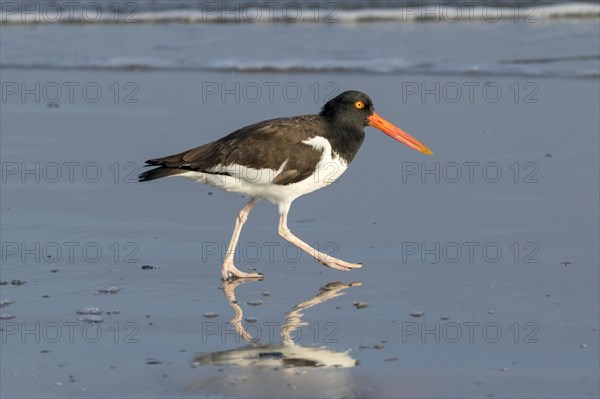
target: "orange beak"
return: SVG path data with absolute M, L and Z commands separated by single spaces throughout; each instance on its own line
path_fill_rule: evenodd
M 373 112 L 373 114 L 367 118 L 371 126 L 375 127 L 394 139 L 404 144 L 409 147 L 431 156 L 432 151 L 416 139 L 386 120 L 380 117 L 377 113 Z

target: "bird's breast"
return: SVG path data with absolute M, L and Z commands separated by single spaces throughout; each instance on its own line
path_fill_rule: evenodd
M 312 146 L 316 150 L 321 151 L 321 157 L 319 161 L 316 165 L 311 177 L 312 183 L 318 188 L 326 186 L 334 182 L 344 173 L 348 166 L 348 164 L 339 154 L 335 152 L 331 145 L 330 141 L 323 137 L 319 136 L 303 141 L 304 144 Z

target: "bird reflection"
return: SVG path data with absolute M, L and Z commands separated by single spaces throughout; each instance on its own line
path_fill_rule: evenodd
M 223 281 L 222 286 L 225 296 L 236 315 L 229 322 L 242 339 L 249 344 L 241 348 L 198 355 L 194 358 L 194 365 L 204 365 L 209 364 L 222 366 L 229 365 L 279 368 L 298 367 L 345 368 L 354 367 L 357 363 L 355 359 L 350 356 L 349 351 L 337 352 L 324 346 L 319 347 L 303 346 L 294 341 L 295 332 L 304 326 L 309 324 L 302 320 L 305 310 L 334 298 L 345 295 L 343 291 L 351 287 L 363 286 L 360 282 L 347 283 L 333 282 L 321 287 L 318 294 L 304 302 L 297 304 L 285 314 L 285 320 L 280 332 L 281 344 L 262 344 L 250 334 L 242 322 L 243 310 L 236 299 L 235 290 L 238 286 L 250 281 L 256 282 L 252 279 L 237 279 L 232 281 Z

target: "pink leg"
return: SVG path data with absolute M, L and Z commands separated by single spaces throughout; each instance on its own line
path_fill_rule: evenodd
M 349 270 L 362 267 L 362 264 L 352 263 L 344 261 L 318 251 L 291 233 L 287 225 L 287 210 L 285 206 L 280 209 L 280 216 L 278 232 L 279 232 L 280 236 L 312 256 L 318 261 L 324 265 L 338 270 L 349 271 Z
M 252 198 L 240 211 L 237 217 L 233 233 L 223 263 L 221 272 L 223 280 L 227 280 L 231 278 L 261 278 L 264 276 L 259 273 L 249 273 L 243 272 L 236 268 L 234 264 L 234 256 L 241 230 L 247 219 L 248 215 L 252 209 L 260 199 L 256 198 Z

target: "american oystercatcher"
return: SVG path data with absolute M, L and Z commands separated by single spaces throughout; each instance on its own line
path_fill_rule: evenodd
M 246 126 L 216 141 L 173 155 L 146 161 L 147 166 L 157 167 L 139 175 L 139 181 L 147 181 L 170 176 L 181 176 L 229 191 L 237 192 L 249 196 L 250 200 L 239 212 L 231 239 L 222 266 L 221 273 L 224 280 L 232 278 L 261 278 L 263 274 L 242 272 L 234 266 L 234 254 L 241 230 L 251 210 L 262 198 L 278 206 L 280 216 L 278 230 L 280 236 L 312 256 L 325 266 L 345 271 L 361 267 L 361 264 L 347 262 L 318 251 L 294 235 L 287 226 L 287 216 L 292 202 L 299 197 L 331 184 L 343 174 L 361 146 L 365 136 L 364 127 L 372 126 L 411 148 L 427 154 L 433 153 L 417 140 L 375 113 L 372 101 L 366 94 L 356 91 L 346 91 L 326 103 L 319 114 L 273 119 Z

